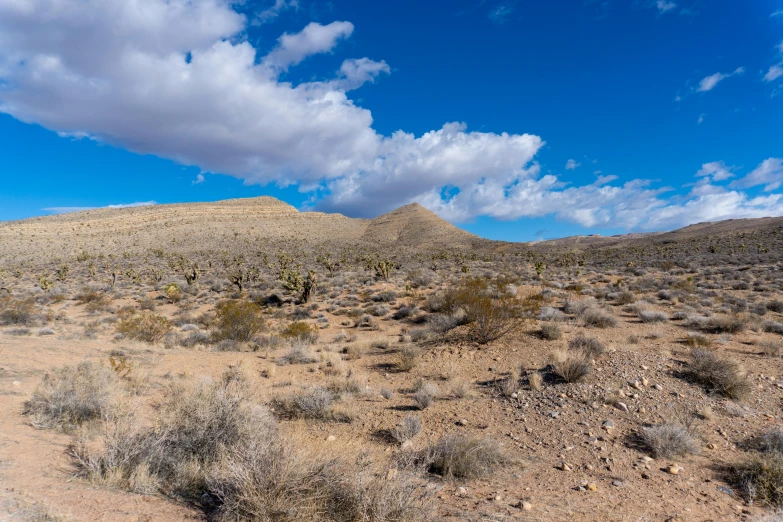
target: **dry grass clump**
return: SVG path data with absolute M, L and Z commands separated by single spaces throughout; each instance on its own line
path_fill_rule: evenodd
M 777 321 L 773 321 L 769 320 L 763 323 L 762 327 L 765 332 L 771 333 L 775 333 L 783 335 L 783 324 Z
M 275 398 L 272 402 L 272 407 L 276 414 L 285 418 L 316 419 L 329 419 L 331 416 L 331 410 L 335 397 L 333 393 L 327 389 L 320 386 L 313 386 L 296 392 L 288 396 Z
M 748 393 L 751 387 L 745 373 L 736 361 L 720 357 L 713 352 L 705 349 L 692 349 L 691 354 L 691 373 L 694 379 L 712 391 L 733 399 L 740 399 Z
M 371 469 L 350 466 L 337 459 L 314 457 L 282 437 L 267 410 L 250 402 L 248 385 L 240 370 L 228 371 L 218 382 L 206 380 L 175 385 L 155 420 L 147 426 L 133 415 L 118 415 L 108 421 L 100 445 L 96 447 L 81 438 L 70 450 L 80 475 L 96 482 L 145 493 L 159 493 L 208 506 L 216 521 L 263 520 L 285 522 L 308 520 L 323 522 L 418 522 L 427 514 L 420 491 L 407 481 L 396 479 L 381 480 Z
M 466 434 L 458 433 L 446 435 L 425 450 L 421 455 L 421 459 L 428 471 L 450 479 L 471 479 L 487 477 L 499 470 L 510 465 L 512 461 L 500 444 L 491 439 L 478 437 Z
M 419 433 L 421 432 L 422 426 L 420 418 L 415 415 L 406 415 L 401 423 L 396 426 L 389 431 L 390 436 L 397 442 L 401 444 L 411 439 Z
M 580 350 L 559 350 L 550 355 L 551 361 L 550 363 L 553 373 L 566 382 L 571 383 L 578 382 L 588 375 L 591 369 L 591 359 L 586 353 Z
M 580 351 L 586 355 L 589 359 L 596 359 L 602 355 L 605 351 L 605 346 L 597 339 L 580 335 L 570 340 L 568 344 L 569 350 Z
M 568 319 L 567 315 L 553 307 L 542 307 L 539 313 L 537 318 L 541 321 L 562 322 L 566 322 Z
M 85 360 L 76 366 L 65 366 L 47 373 L 31 397 L 24 405 L 23 413 L 31 417 L 32 425 L 39 428 L 50 428 L 71 429 L 86 422 L 98 419 L 108 412 L 115 396 L 117 381 L 115 372 Z
M 120 321 L 116 327 L 116 332 L 126 337 L 132 339 L 150 343 L 156 343 L 161 341 L 164 337 L 172 328 L 171 322 L 163 316 L 146 311 L 139 314 L 128 317 Z
M 258 305 L 249 301 L 239 300 L 230 300 L 217 304 L 216 309 L 216 316 L 213 337 L 216 341 L 224 341 L 249 342 L 264 329 L 264 321 Z
M 692 422 L 682 422 L 675 420 L 660 424 L 643 428 L 640 435 L 643 442 L 651 451 L 654 457 L 659 458 L 669 458 L 680 457 L 689 454 L 697 454 L 700 450 L 700 446 L 698 438 L 693 427 Z
M 617 318 L 610 313 L 597 308 L 592 308 L 585 311 L 582 315 L 582 319 L 585 325 L 589 327 L 604 328 L 608 328 L 617 326 L 618 322 Z

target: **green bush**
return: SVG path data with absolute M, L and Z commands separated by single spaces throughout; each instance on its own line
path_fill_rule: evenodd
M 216 308 L 216 322 L 213 334 L 214 338 L 219 341 L 228 340 L 242 342 L 249 342 L 256 335 L 264 329 L 264 321 L 259 307 L 254 303 L 242 300 L 230 300 L 218 304 Z
M 150 343 L 160 342 L 163 338 L 172 328 L 172 324 L 165 317 L 146 311 L 137 315 L 133 315 L 124 319 L 117 324 L 116 331 L 126 337 Z
M 283 329 L 280 335 L 285 338 L 290 339 L 297 339 L 309 342 L 314 342 L 317 340 L 319 333 L 317 326 L 311 325 L 304 321 L 294 321 L 288 325 L 285 329 Z

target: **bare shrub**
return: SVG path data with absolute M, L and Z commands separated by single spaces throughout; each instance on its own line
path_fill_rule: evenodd
M 759 440 L 759 446 L 761 451 L 766 452 L 775 452 L 783 454 L 783 428 L 775 428 L 762 434 Z
M 152 343 L 160 342 L 171 329 L 172 325 L 165 317 L 146 311 L 122 320 L 116 325 L 116 331 L 128 338 L 145 342 Z
M 302 364 L 309 364 L 317 361 L 311 352 L 308 344 L 300 341 L 295 341 L 287 353 L 277 359 L 277 365 Z
M 334 395 L 328 389 L 318 386 L 314 386 L 299 391 L 285 397 L 281 397 L 277 398 L 272 401 L 272 406 L 275 412 L 279 415 L 286 418 L 319 419 L 329 419 L 331 412 L 331 408 L 334 401 Z
M 400 348 L 396 355 L 396 360 L 394 364 L 396 370 L 402 372 L 409 372 L 415 367 L 418 362 L 420 352 L 416 347 L 408 345 Z
M 428 383 L 422 383 L 418 388 L 413 395 L 413 398 L 418 408 L 422 410 L 430 406 L 434 400 L 438 395 L 438 388 L 434 384 Z
M 590 297 L 586 297 L 581 299 L 577 299 L 569 298 L 564 304 L 563 308 L 566 313 L 575 315 L 577 318 L 581 318 L 587 311 L 594 308 L 596 304 L 595 298 Z
M 240 342 L 248 342 L 264 328 L 264 322 L 258 305 L 249 301 L 239 300 L 229 300 L 218 304 L 216 308 L 216 320 L 213 335 L 216 341 L 228 340 Z
M 542 307 L 539 314 L 537 318 L 541 321 L 564 322 L 568 320 L 568 317 L 564 313 L 557 309 L 552 307 Z
M 401 444 L 411 439 L 421 431 L 422 427 L 422 423 L 418 416 L 414 415 L 406 415 L 401 423 L 396 426 L 389 431 L 390 436 L 396 441 Z
M 590 373 L 591 367 L 590 359 L 587 354 L 580 350 L 560 350 L 555 352 L 550 356 L 551 360 L 550 364 L 553 372 L 564 381 L 570 383 L 578 382 Z
M 743 462 L 732 466 L 730 470 L 733 482 L 742 489 L 749 501 L 756 501 L 775 508 L 783 507 L 783 454 L 776 452 L 755 454 Z
M 600 328 L 606 328 L 615 327 L 619 320 L 610 313 L 597 308 L 592 308 L 582 313 L 582 319 L 585 325 L 586 326 Z
M 734 334 L 742 332 L 747 327 L 747 321 L 744 317 L 737 315 L 715 315 L 702 320 L 698 326 L 702 330 L 706 332 L 717 333 L 730 333 Z
M 644 323 L 660 323 L 667 322 L 669 318 L 665 313 L 659 311 L 649 310 L 641 310 L 638 314 L 640 320 Z
M 502 396 L 509 397 L 518 391 L 521 377 L 520 370 L 514 369 L 505 377 L 497 381 L 495 385 L 498 391 Z
M 772 340 L 766 339 L 758 342 L 757 344 L 764 354 L 771 357 L 780 357 L 783 353 L 783 346 L 780 342 Z
M 775 333 L 783 335 L 783 323 L 776 321 L 767 320 L 763 323 L 762 327 L 765 332 L 771 333 Z
M 640 435 L 644 443 L 651 451 L 656 458 L 669 458 L 680 457 L 689 454 L 697 454 L 700 450 L 700 444 L 691 424 L 677 421 L 671 421 L 656 425 L 643 428 Z
M 488 438 L 482 438 L 464 434 L 451 434 L 443 437 L 426 449 L 422 456 L 428 471 L 442 476 L 446 478 L 468 479 L 481 478 L 492 475 L 496 471 L 511 464 L 511 460 L 500 445 L 496 442 Z
M 559 340 L 562 336 L 562 328 L 556 323 L 551 322 L 547 323 L 543 323 L 540 328 L 540 334 L 543 339 L 548 340 Z
M 24 405 L 23 413 L 31 417 L 31 423 L 37 428 L 52 428 L 71 429 L 86 422 L 97 419 L 107 412 L 113 402 L 116 390 L 117 376 L 113 371 L 85 360 L 76 366 L 65 366 L 47 373 L 31 397 Z
M 740 399 L 750 391 L 750 385 L 744 372 L 735 360 L 721 358 L 713 352 L 705 349 L 692 349 L 691 354 L 691 372 L 694 379 L 712 391 L 733 399 Z

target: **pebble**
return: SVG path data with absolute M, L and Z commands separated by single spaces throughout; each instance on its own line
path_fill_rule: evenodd
M 587 490 L 592 491 L 597 491 L 597 486 L 595 483 L 591 483 L 586 486 Z
M 618 480 L 614 481 L 612 483 L 613 486 L 619 487 L 623 485 L 623 482 Z
M 522 501 L 521 506 L 524 511 L 530 511 L 534 508 L 533 507 L 532 503 L 528 502 L 523 502 Z
M 563 462 L 561 462 L 557 468 L 558 469 L 562 471 L 571 471 L 572 469 L 567 463 Z
M 615 425 L 613 421 L 611 420 L 607 420 L 602 423 L 602 427 L 606 429 L 614 429 L 615 427 Z
M 663 389 L 663 386 L 659 384 L 656 384 L 652 386 L 654 389 L 659 391 Z
M 673 464 L 668 467 L 666 471 L 670 474 L 673 475 L 677 475 L 685 468 L 683 468 L 676 464 Z
M 626 412 L 628 411 L 628 407 L 625 403 L 621 402 L 616 402 L 614 405 L 616 408 L 622 411 Z
M 332 435 L 329 435 L 326 440 L 326 441 L 331 442 L 336 440 L 336 436 Z

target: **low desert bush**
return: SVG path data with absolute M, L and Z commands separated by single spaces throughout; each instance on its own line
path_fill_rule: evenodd
M 597 339 L 580 335 L 572 339 L 568 343 L 569 350 L 579 351 L 585 354 L 590 359 L 596 359 L 602 355 L 605 351 L 605 346 Z
M 540 328 L 540 334 L 543 339 L 548 340 L 559 340 L 562 336 L 562 330 L 560 326 L 556 323 L 552 322 L 548 322 L 542 324 Z
M 422 423 L 418 416 L 414 415 L 406 415 L 400 424 L 396 426 L 389 431 L 390 436 L 397 442 L 401 444 L 411 439 L 421 431 L 422 427 Z
M 750 386 L 745 373 L 736 361 L 720 357 L 713 352 L 705 349 L 692 349 L 690 368 L 692 377 L 709 390 L 733 399 L 740 399 L 749 392 Z
M 296 321 L 291 323 L 284 329 L 280 333 L 281 337 L 289 339 L 297 339 L 301 341 L 312 343 L 317 340 L 319 333 L 318 327 L 314 325 L 311 325 L 303 321 Z
M 419 409 L 423 410 L 430 406 L 438 395 L 438 388 L 434 385 L 430 383 L 422 383 L 418 388 L 413 395 L 413 399 Z
M 767 320 L 763 323 L 762 327 L 765 332 L 772 333 L 783 334 L 783 323 L 776 321 Z
M 33 326 L 37 321 L 35 303 L 34 298 L 20 299 L 16 299 L 12 297 L 7 297 L 0 300 L 0 325 L 20 325 Z
M 396 355 L 396 359 L 394 365 L 396 370 L 402 372 L 409 372 L 417 365 L 420 354 L 420 352 L 415 346 L 405 346 L 400 348 Z
M 541 321 L 564 322 L 568 320 L 568 317 L 564 313 L 557 309 L 552 307 L 542 307 L 539 313 L 537 318 Z
M 316 359 L 313 355 L 310 350 L 309 344 L 301 341 L 295 341 L 287 353 L 277 359 L 277 364 L 282 366 L 292 364 L 308 364 L 316 362 Z
M 640 320 L 644 323 L 662 323 L 668 321 L 668 316 L 664 313 L 660 311 L 648 310 L 640 310 L 638 314 Z
M 139 314 L 133 315 L 122 320 L 116 325 L 116 332 L 126 337 L 132 339 L 150 343 L 160 342 L 171 329 L 172 325 L 165 317 L 146 311 Z
M 586 326 L 600 328 L 606 328 L 615 327 L 618 322 L 617 318 L 610 313 L 597 308 L 592 308 L 585 311 L 582 315 L 582 319 L 585 325 Z
M 693 428 L 692 423 L 676 421 L 670 421 L 659 424 L 642 428 L 640 435 L 643 442 L 650 450 L 655 458 L 662 458 L 669 459 L 677 457 L 681 457 L 688 454 L 697 454 L 700 450 L 700 446 L 698 438 Z
M 253 302 L 241 300 L 230 300 L 219 303 L 216 307 L 216 315 L 213 336 L 216 341 L 222 341 L 227 340 L 241 342 L 248 342 L 264 329 L 264 321 L 259 306 Z
M 770 311 L 778 313 L 783 313 L 783 301 L 779 300 L 771 300 L 773 301 L 769 301 L 766 305 L 766 308 Z
M 747 321 L 744 317 L 737 315 L 715 315 L 701 320 L 698 325 L 701 330 L 712 333 L 729 333 L 734 334 L 742 332 L 747 327 Z
M 114 371 L 85 360 L 76 366 L 65 366 L 48 372 L 29 400 L 25 403 L 23 413 L 31 417 L 31 423 L 37 428 L 50 428 L 71 429 L 86 422 L 101 418 L 110 409 L 116 394 L 117 377 Z
M 581 380 L 589 374 L 591 369 L 591 360 L 587 354 L 580 350 L 560 350 L 553 353 L 550 357 L 550 365 L 553 373 L 566 382 L 571 383 L 577 382 Z
M 783 344 L 777 341 L 767 339 L 765 340 L 760 340 L 757 344 L 764 354 L 771 357 L 780 357 L 783 353 Z
M 709 347 L 712 343 L 710 338 L 702 334 L 695 332 L 687 332 L 685 339 L 686 344 L 692 347 Z
M 500 338 L 514 330 L 520 325 L 523 311 L 521 303 L 510 286 L 506 281 L 499 279 L 494 280 L 480 277 L 468 277 L 463 279 L 457 287 L 448 291 L 445 299 L 452 304 L 449 313 L 454 313 L 458 309 L 462 309 L 465 313 L 465 321 L 468 325 L 470 339 L 478 344 L 486 344 Z
M 424 464 L 429 472 L 451 479 L 470 479 L 488 477 L 498 470 L 511 464 L 511 460 L 500 444 L 488 438 L 482 438 L 465 434 L 450 434 L 443 437 L 425 450 L 422 455 Z
M 733 482 L 740 487 L 749 501 L 757 501 L 765 505 L 776 508 L 783 507 L 783 453 L 775 452 L 761 452 L 753 455 L 743 462 L 732 466 L 730 470 Z
M 331 414 L 331 409 L 335 398 L 332 392 L 325 388 L 318 386 L 313 386 L 296 392 L 288 396 L 275 398 L 272 402 L 272 406 L 276 414 L 285 418 L 316 419 L 328 419 Z

